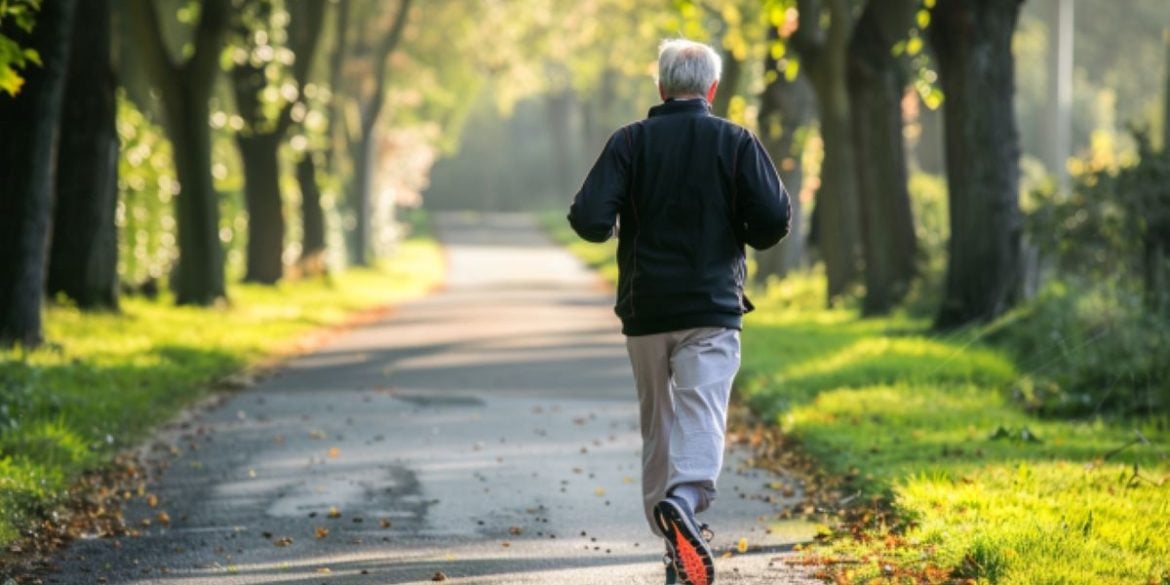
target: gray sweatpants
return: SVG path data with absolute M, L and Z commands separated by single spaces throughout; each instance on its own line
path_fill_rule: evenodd
M 716 482 L 722 467 L 728 403 L 732 384 L 740 364 L 740 339 L 738 330 L 719 327 L 706 327 L 648 335 L 627 337 L 627 348 L 632 365 L 640 404 L 643 467 L 642 482 L 645 514 L 652 530 L 662 536 L 652 517 L 652 509 L 671 489 L 683 483 L 698 487 L 703 497 L 695 512 L 706 510 L 716 495 Z

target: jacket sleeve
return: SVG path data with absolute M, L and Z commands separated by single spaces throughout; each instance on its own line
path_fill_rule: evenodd
M 740 146 L 737 158 L 735 215 L 737 228 L 744 243 L 758 250 L 762 250 L 773 246 L 789 233 L 791 218 L 791 206 L 789 195 L 784 187 L 768 154 L 755 135 L 748 131 L 747 138 Z
M 568 220 L 571 226 L 580 237 L 591 242 L 604 242 L 614 235 L 618 213 L 627 196 L 628 178 L 631 156 L 626 129 L 620 129 L 612 135 L 585 180 L 580 190 L 576 195 L 569 211 Z

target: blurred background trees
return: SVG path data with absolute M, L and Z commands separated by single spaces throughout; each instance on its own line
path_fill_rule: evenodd
M 724 57 L 724 75 L 713 111 L 757 132 L 794 197 L 793 235 L 778 248 L 753 256 L 754 278 L 764 288 L 786 274 L 810 273 L 824 280 L 824 302 L 875 316 L 903 310 L 929 316 L 944 330 L 1026 314 L 1035 329 L 1069 338 L 1125 337 L 1126 350 L 1085 357 L 1104 343 L 1095 341 L 1068 355 L 1105 361 L 1143 349 L 1157 357 L 1167 310 L 1167 205 L 1168 13 L 1162 0 L 1076 0 L 958 2 L 954 0 L 427 0 L 91 0 L 74 2 L 0 1 L 0 114 L 4 128 L 0 230 L 0 340 L 37 344 L 42 297 L 87 309 L 115 309 L 119 294 L 160 294 L 168 301 L 201 305 L 218 303 L 237 279 L 267 284 L 380 262 L 406 231 L 402 212 L 409 209 L 540 210 L 563 209 L 611 131 L 642 116 L 655 102 L 655 48 L 660 38 L 681 35 L 711 43 Z M 1157 359 L 1124 368 L 1152 384 L 1166 379 Z M 1101 328 L 1128 333 L 1094 337 Z M 1017 336 L 1022 347 L 1041 343 Z

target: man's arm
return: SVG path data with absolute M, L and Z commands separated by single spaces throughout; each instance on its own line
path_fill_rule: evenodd
M 741 236 L 745 243 L 756 249 L 761 250 L 772 247 L 789 233 L 791 218 L 791 205 L 788 193 L 780 180 L 769 156 L 754 134 L 749 133 L 749 137 L 741 146 L 738 156 L 736 216 L 737 228 L 742 229 Z
M 627 195 L 627 180 L 631 155 L 625 129 L 613 133 L 575 197 L 570 209 L 568 220 L 571 226 L 580 237 L 591 242 L 604 242 L 612 236 L 620 208 Z

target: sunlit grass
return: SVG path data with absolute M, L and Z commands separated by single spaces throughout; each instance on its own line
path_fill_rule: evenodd
M 830 550 L 864 561 L 847 569 L 854 580 L 882 579 L 882 566 L 946 566 L 951 575 L 998 583 L 1140 583 L 1170 579 L 1170 462 L 1165 457 L 1170 434 L 1160 421 L 1047 421 L 1026 414 L 1009 397 L 1012 384 L 1021 374 L 1009 356 L 977 342 L 978 330 L 944 337 L 928 332 L 926 322 L 901 317 L 861 320 L 851 313 L 795 306 L 764 295 L 744 326 L 744 367 L 739 390 L 754 410 L 773 418 L 818 462 L 838 475 L 855 476 L 854 485 L 865 493 L 887 497 L 910 525 L 904 536 L 910 546 L 889 548 L 883 539 L 860 543 L 844 536 L 828 544 Z M 1137 444 L 1104 458 L 1136 437 L 1138 431 L 1154 445 Z
M 14 350 L 0 354 L 0 544 L 12 541 L 20 527 L 50 508 L 78 473 L 107 461 L 111 454 L 142 439 L 151 428 L 207 393 L 214 381 L 275 355 L 295 351 L 304 334 L 318 328 L 342 323 L 355 312 L 418 296 L 438 284 L 445 268 L 437 245 L 431 240 L 406 241 L 397 254 L 378 269 L 354 269 L 323 279 L 284 283 L 276 287 L 237 284 L 229 290 L 230 304 L 216 308 L 176 307 L 167 299 L 124 298 L 121 313 L 89 314 L 61 305 L 47 309 L 45 328 L 49 346 L 26 355 Z
M 946 335 L 931 333 L 928 321 L 904 316 L 862 320 L 853 309 L 823 309 L 823 275 L 790 276 L 751 295 L 759 309 L 747 316 L 743 336 L 743 365 L 736 392 L 758 413 L 778 423 L 814 460 L 866 494 L 890 500 L 907 526 L 898 547 L 879 537 L 869 541 L 840 536 L 821 547 L 832 556 L 861 561 L 838 568 L 841 582 L 907 582 L 885 577 L 895 567 L 941 567 L 945 578 L 1021 585 L 1139 583 L 1170 584 L 1170 437 L 1166 420 L 1041 420 L 1024 412 L 1010 396 L 1015 383 L 1024 375 L 1013 356 L 980 342 L 983 331 L 977 329 Z M 612 244 L 598 245 L 577 241 L 560 215 L 544 218 L 554 238 L 604 274 L 616 273 Z M 1138 436 L 1148 439 L 1118 451 Z

